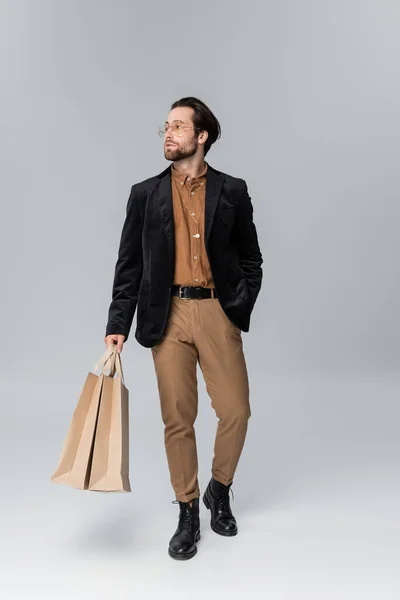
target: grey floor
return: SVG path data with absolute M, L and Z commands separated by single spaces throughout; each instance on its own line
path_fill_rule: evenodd
M 396 600 L 400 597 L 400 528 L 399 509 L 400 487 L 396 433 L 399 425 L 389 418 L 399 396 L 399 382 L 385 378 L 305 378 L 269 377 L 262 382 L 254 375 L 252 379 L 252 414 L 246 443 L 236 475 L 231 503 L 240 530 L 235 538 L 221 538 L 209 528 L 209 513 L 201 502 L 201 533 L 197 556 L 183 563 L 170 559 L 166 548 L 177 523 L 178 505 L 174 505 L 165 458 L 157 394 L 149 360 L 144 359 L 149 372 L 130 391 L 131 478 L 132 494 L 102 494 L 81 491 L 50 483 L 70 417 L 75 406 L 79 385 L 67 381 L 61 388 L 58 380 L 3 381 L 1 426 L 2 490 L 0 501 L 2 562 L 1 600 L 127 598 L 241 598 L 248 595 L 277 600 Z M 216 420 L 199 375 L 199 414 L 196 424 L 200 464 L 199 477 L 202 492 L 208 482 Z

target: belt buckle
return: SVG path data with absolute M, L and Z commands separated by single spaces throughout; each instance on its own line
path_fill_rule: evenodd
M 179 286 L 179 298 L 183 300 L 190 300 L 190 298 L 186 298 L 182 297 L 182 286 Z

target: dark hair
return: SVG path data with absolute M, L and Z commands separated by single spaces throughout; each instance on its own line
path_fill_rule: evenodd
M 207 131 L 208 133 L 208 137 L 204 145 L 204 156 L 206 155 L 214 142 L 221 137 L 221 130 L 220 123 L 210 109 L 200 100 L 194 97 L 184 97 L 172 104 L 171 110 L 177 107 L 189 107 L 194 110 L 193 123 L 196 128 Z

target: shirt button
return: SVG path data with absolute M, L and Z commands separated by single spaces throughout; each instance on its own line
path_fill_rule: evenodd
M 191 195 L 194 195 L 194 192 L 191 192 Z
M 198 278 L 195 278 L 194 281 L 197 282 L 198 282 Z
M 190 177 L 186 178 L 190 181 Z
M 193 212 L 190 214 L 193 216 L 195 216 L 195 213 Z
M 181 185 L 184 185 L 184 182 L 181 182 Z
M 197 256 L 194 256 L 194 259 L 197 259 Z

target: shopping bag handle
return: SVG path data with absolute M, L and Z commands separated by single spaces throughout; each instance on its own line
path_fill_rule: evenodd
M 93 369 L 94 374 L 99 368 L 103 374 L 110 363 L 110 370 L 108 375 L 113 378 L 116 372 L 119 377 L 120 377 L 123 384 L 125 384 L 120 353 L 116 351 L 117 344 L 111 343 L 97 363 L 95 365 Z
M 112 343 L 108 347 L 104 353 L 95 365 L 93 369 L 94 373 L 95 372 L 99 369 L 103 372 L 104 372 L 104 368 L 106 364 L 112 357 L 113 353 L 117 352 L 116 351 L 116 345 Z
M 119 352 L 115 352 L 113 356 L 114 357 L 112 361 L 112 376 L 114 376 L 115 372 L 121 378 L 121 382 L 125 385 L 124 377 L 123 373 L 121 357 Z
M 108 360 L 112 361 L 111 362 L 111 366 L 110 369 L 109 376 L 113 378 L 115 374 L 116 372 L 119 378 L 120 377 L 122 383 L 125 385 L 123 372 L 122 367 L 122 363 L 120 355 L 120 353 L 115 351 L 110 356 Z

